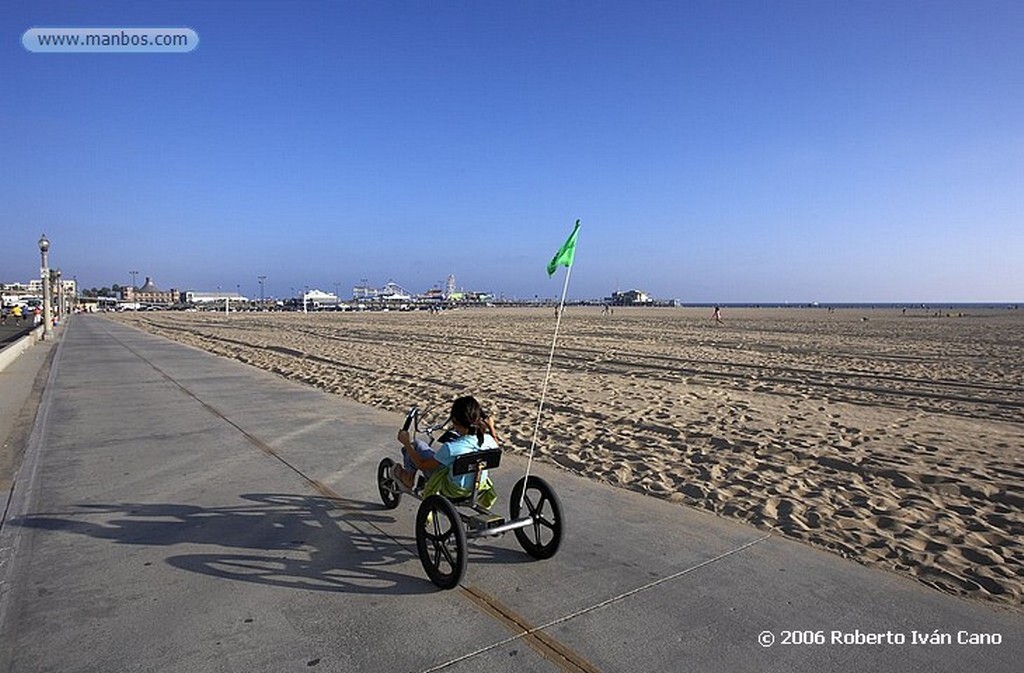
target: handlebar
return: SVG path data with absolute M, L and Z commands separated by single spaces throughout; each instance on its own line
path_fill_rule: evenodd
M 407 414 L 401 430 L 415 434 L 426 434 L 425 440 L 429 445 L 433 445 L 436 439 L 433 434 L 449 426 L 450 420 L 446 415 L 439 423 L 437 415 L 432 414 L 434 407 L 428 407 L 424 410 L 417 406 L 412 406 Z M 446 433 L 441 436 L 442 443 L 451 439 Z M 426 420 L 427 426 L 420 426 Z
M 407 432 L 412 426 L 418 413 L 418 407 L 412 407 L 406 417 L 402 430 Z

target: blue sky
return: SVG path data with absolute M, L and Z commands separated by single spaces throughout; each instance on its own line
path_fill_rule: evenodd
M 0 9 L 0 282 L 23 280 L 38 274 L 37 238 L 45 232 L 52 242 L 52 262 L 87 287 L 130 282 L 129 269 L 177 289 L 235 288 L 254 296 L 263 273 L 268 295 L 286 296 L 305 285 L 348 293 L 362 278 L 378 285 L 392 279 L 413 291 L 423 291 L 454 272 L 460 286 L 514 297 L 557 296 L 561 275 L 549 280 L 543 268 L 579 218 L 583 221 L 569 296 L 587 299 L 630 287 L 685 301 L 1024 301 L 1024 4 L 1014 1 L 598 2 L 556 1 L 318 2 L 309 0 L 65 2 L 5 2 Z M 197 50 L 175 54 L 61 54 L 28 52 L 20 40 L 29 27 L 191 27 L 201 39 Z

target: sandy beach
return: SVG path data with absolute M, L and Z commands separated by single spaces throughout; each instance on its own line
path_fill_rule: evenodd
M 725 309 L 723 326 L 713 323 L 710 309 L 620 309 L 605 317 L 599 308 L 572 308 L 565 311 L 537 451 L 538 458 L 595 479 L 717 513 L 826 549 L 863 564 L 905 574 L 935 588 L 1020 609 L 1024 596 L 1024 311 L 1000 309 L 956 311 L 872 309 Z M 381 408 L 401 413 L 413 404 L 445 404 L 461 392 L 477 395 L 495 414 L 506 450 L 525 453 L 529 445 L 555 323 L 553 309 L 464 309 L 437 315 L 422 313 L 237 314 L 150 312 L 116 314 L 113 319 Z

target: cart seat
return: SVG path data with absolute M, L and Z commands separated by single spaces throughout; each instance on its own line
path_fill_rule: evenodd
M 453 463 L 450 469 L 451 476 L 457 476 L 476 473 L 485 470 L 499 467 L 502 450 L 498 448 L 493 448 L 476 451 L 458 456 Z M 448 498 L 452 504 L 459 505 L 470 503 L 475 507 L 477 494 L 474 492 L 464 497 Z
M 499 467 L 502 451 L 500 448 L 495 448 L 476 451 L 458 456 L 453 463 L 451 469 L 452 476 L 458 476 L 477 472 L 478 470 L 493 469 Z

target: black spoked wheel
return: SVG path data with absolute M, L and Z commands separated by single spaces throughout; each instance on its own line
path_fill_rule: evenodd
M 547 482 L 536 476 L 521 479 L 515 484 L 510 497 L 510 521 L 520 519 L 522 508 L 526 509 L 521 516 L 529 516 L 532 520 L 532 525 L 513 531 L 522 548 L 531 556 L 537 559 L 551 558 L 557 552 L 562 537 L 563 521 L 559 500 Z
M 465 571 L 468 555 L 465 534 L 461 520 L 454 506 L 442 496 L 434 494 L 428 497 L 422 502 L 418 510 L 416 520 L 416 539 L 419 556 L 425 572 L 434 584 L 443 589 L 450 589 L 459 585 Z
M 392 468 L 395 462 L 390 458 L 384 457 L 378 465 L 377 476 L 378 490 L 382 502 L 387 509 L 394 509 L 399 505 L 402 494 L 395 483 L 392 473 Z

